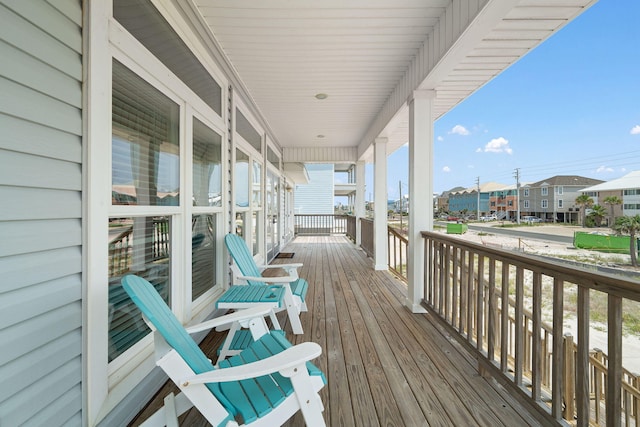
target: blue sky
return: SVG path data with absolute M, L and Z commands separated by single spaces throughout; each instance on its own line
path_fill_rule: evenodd
M 471 187 L 479 176 L 481 183 L 493 181 L 509 185 L 515 183 L 513 176 L 515 168 L 520 168 L 521 182 L 532 182 L 556 175 L 573 174 L 608 181 L 640 168 L 640 0 L 601 0 L 576 19 L 434 123 L 434 191 L 440 193 L 456 186 Z M 403 182 L 403 193 L 407 193 L 408 148 L 404 146 L 388 157 L 388 195 L 390 199 L 398 199 L 398 182 Z M 367 166 L 366 198 L 373 194 L 372 164 Z

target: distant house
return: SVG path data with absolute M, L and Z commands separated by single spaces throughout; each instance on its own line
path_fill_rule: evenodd
M 491 191 L 489 195 L 489 204 L 491 212 L 496 214 L 499 219 L 513 219 L 517 217 L 517 189 L 515 183 L 513 185 Z
M 591 196 L 596 204 L 604 205 L 604 200 L 608 197 L 614 196 L 618 197 L 622 200 L 622 204 L 613 206 L 613 216 L 610 220 L 619 216 L 632 216 L 640 214 L 640 171 L 633 171 L 623 177 L 582 189 L 580 192 Z
M 294 201 L 296 214 L 334 214 L 334 164 L 308 164 L 305 165 L 309 178 L 308 184 L 296 185 Z
M 506 187 L 507 185 L 493 182 L 491 182 L 480 185 L 480 194 L 478 198 L 478 191 L 477 187 L 472 187 L 459 191 L 451 192 L 449 196 L 449 212 L 466 212 L 473 213 L 479 211 L 481 216 L 490 212 L 496 212 L 490 208 L 490 192 Z
M 582 194 L 581 190 L 604 182 L 605 181 L 574 175 L 558 175 L 543 180 L 522 186 L 520 192 L 521 216 L 535 216 L 547 221 L 572 223 L 578 220 L 580 208 L 575 203 L 575 199 Z
M 463 191 L 465 187 L 455 187 L 436 196 L 434 211 L 447 212 L 449 211 L 449 200 L 450 194 L 454 192 Z

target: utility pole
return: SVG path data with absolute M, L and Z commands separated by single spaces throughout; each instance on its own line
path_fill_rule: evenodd
M 476 220 L 479 220 L 480 218 L 480 180 L 479 175 L 476 179 L 477 193 L 477 211 Z
M 515 168 L 514 176 L 516 180 L 516 191 L 517 201 L 516 199 L 517 207 L 517 215 L 516 220 L 517 218 L 517 224 L 520 224 L 520 183 L 519 178 L 520 180 L 520 175 L 519 168 Z

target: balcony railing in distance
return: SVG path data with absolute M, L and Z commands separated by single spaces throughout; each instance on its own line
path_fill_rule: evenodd
M 623 426 L 637 425 L 640 399 L 637 376 L 622 367 L 623 329 L 623 301 L 626 309 L 637 310 L 637 303 L 640 299 L 640 283 L 617 276 L 592 271 L 533 256 L 491 248 L 433 232 L 422 232 L 425 254 L 424 305 L 441 320 L 451 334 L 477 355 L 481 371 L 490 374 L 525 399 L 529 399 L 538 410 L 561 424 Z M 603 328 L 609 336 L 607 352 L 590 348 L 589 339 L 594 326 L 590 321 L 606 318 Z M 565 326 L 572 318 L 578 324 L 574 331 L 565 331 Z
M 320 214 L 295 214 L 294 218 L 295 222 L 295 235 L 314 235 L 312 236 L 326 235 L 347 234 L 348 228 L 348 215 Z

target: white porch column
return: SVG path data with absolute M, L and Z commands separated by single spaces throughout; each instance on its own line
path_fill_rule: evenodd
M 376 138 L 374 142 L 374 244 L 374 270 L 388 270 L 388 254 L 387 205 L 387 138 Z
M 419 90 L 414 92 L 408 101 L 409 107 L 409 198 L 408 257 L 407 261 L 408 287 L 408 292 L 406 304 L 414 313 L 426 311 L 420 304 L 424 294 L 424 245 L 420 231 L 433 231 L 433 106 L 436 93 L 432 90 Z
M 356 243 L 359 247 L 361 244 L 361 228 L 360 219 L 365 216 L 365 161 L 358 161 L 355 166 L 355 178 L 356 188 L 354 212 L 356 219 Z

